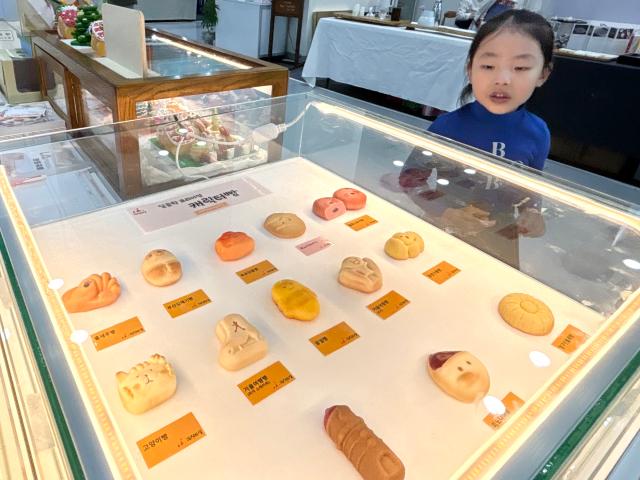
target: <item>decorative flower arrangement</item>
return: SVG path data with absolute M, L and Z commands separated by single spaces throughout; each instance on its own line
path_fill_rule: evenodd
M 104 38 L 104 26 L 102 20 L 97 20 L 92 22 L 89 28 L 89 30 L 91 37 L 91 45 L 92 49 L 96 52 L 96 55 L 101 57 L 106 56 L 106 52 Z
M 61 38 L 68 39 L 73 38 L 73 32 L 75 28 L 78 11 L 76 6 L 71 5 L 61 7 L 57 12 L 57 30 L 58 34 Z

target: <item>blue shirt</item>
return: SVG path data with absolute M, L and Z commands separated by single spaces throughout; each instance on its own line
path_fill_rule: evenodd
M 524 164 L 530 167 L 542 170 L 550 149 L 550 133 L 546 124 L 542 119 L 521 107 L 513 112 L 505 114 L 493 114 L 476 101 L 464 106 L 452 112 L 440 116 L 429 126 L 429 131 L 477 148 L 501 157 Z

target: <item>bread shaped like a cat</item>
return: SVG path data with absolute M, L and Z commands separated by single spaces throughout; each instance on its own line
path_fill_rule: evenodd
M 134 414 L 141 414 L 162 403 L 174 395 L 177 383 L 175 374 L 171 366 L 162 355 L 153 354 L 150 359 L 134 366 L 127 372 L 117 371 L 116 376 L 120 398 L 126 410 Z

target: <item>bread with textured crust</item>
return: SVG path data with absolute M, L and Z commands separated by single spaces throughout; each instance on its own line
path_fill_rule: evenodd
M 146 254 L 141 265 L 141 272 L 146 281 L 152 285 L 160 287 L 171 285 L 179 281 L 182 276 L 182 269 L 181 264 L 174 254 L 167 250 L 163 249 L 155 249 Z
M 62 299 L 66 309 L 70 313 L 75 313 L 88 311 L 106 306 L 115 302 L 120 297 L 121 289 L 118 280 L 107 272 L 103 272 L 101 275 L 93 274 L 86 278 L 77 286 L 67 291 L 63 294 Z
M 154 354 L 147 361 L 138 364 L 126 372 L 120 371 L 116 373 L 119 396 L 126 410 L 134 414 L 141 414 L 167 400 L 175 393 L 177 386 L 176 376 L 171 366 L 162 355 Z
M 329 408 L 325 411 L 324 426 L 327 433 L 334 442 L 337 448 L 342 451 L 360 474 L 364 480 L 404 480 L 405 470 L 403 463 L 387 445 L 369 429 L 362 418 L 353 413 L 349 407 L 344 405 L 337 405 Z
M 255 247 L 255 243 L 253 238 L 243 232 L 236 232 L 226 231 L 216 240 L 214 248 L 218 256 L 225 261 L 231 261 L 240 259 L 252 253 Z
M 275 213 L 268 216 L 264 222 L 264 226 L 267 231 L 273 235 L 280 238 L 295 238 L 303 235 L 306 230 L 306 226 L 303 220 L 293 213 Z
M 539 336 L 546 335 L 552 331 L 554 324 L 554 316 L 548 306 L 536 298 L 530 295 L 522 293 L 512 293 L 505 296 L 500 302 L 498 308 L 501 317 L 511 326 L 525 333 Z
M 366 293 L 371 293 L 380 289 L 382 285 L 382 274 L 380 269 L 374 261 L 368 258 L 348 257 L 343 260 L 338 277 L 339 283 L 346 287 Z

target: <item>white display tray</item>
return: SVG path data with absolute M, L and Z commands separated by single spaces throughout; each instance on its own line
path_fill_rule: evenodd
M 111 426 L 87 404 L 103 447 L 120 440 L 136 477 L 164 479 L 184 478 L 208 472 L 213 479 L 358 479 L 359 475 L 323 430 L 323 411 L 333 404 L 349 404 L 404 462 L 407 479 L 448 479 L 495 433 L 483 420 L 487 412 L 482 403 L 463 404 L 444 394 L 430 379 L 425 368 L 428 353 L 466 349 L 483 361 L 492 376 L 489 394 L 502 399 L 509 391 L 528 401 L 572 358 L 550 344 L 569 323 L 592 335 L 604 319 L 591 310 L 370 193 L 366 207 L 326 222 L 311 213 L 312 201 L 353 184 L 301 158 L 271 164 L 162 193 L 64 221 L 35 228 L 33 232 L 49 275 L 65 281 L 60 294 L 92 273 L 111 272 L 122 284 L 122 294 L 116 304 L 90 312 L 68 315 L 72 328 L 93 333 L 137 315 L 147 332 L 98 352 L 89 339 L 81 347 L 88 370 L 81 374 L 73 367 L 81 393 L 88 400 L 87 382 L 94 382 Z M 135 223 L 127 210 L 244 177 L 265 187 L 270 194 L 146 234 Z M 165 356 L 177 372 L 178 388 L 173 398 L 142 415 L 132 415 L 122 408 L 114 374 L 148 358 L 154 352 Z M 266 358 L 237 372 L 227 372 L 217 362 L 219 346 L 213 330 L 220 319 L 231 312 L 243 314 L 270 342 Z M 207 436 L 149 470 L 135 442 L 190 412 L 194 414 Z M 546 302 L 557 319 L 552 333 L 542 337 L 530 336 L 510 328 L 497 313 L 498 300 L 510 292 L 526 292 Z M 322 313 L 311 323 L 285 319 L 271 300 L 272 283 L 285 277 L 298 280 L 318 293 Z M 343 287 L 336 280 L 342 258 L 353 255 L 373 258 L 385 276 L 382 290 L 366 295 Z M 171 250 L 182 262 L 184 277 L 175 285 L 159 289 L 146 283 L 139 271 L 144 254 L 157 247 Z M 295 377 L 294 381 L 253 407 L 236 385 L 276 361 L 281 361 Z M 213 251 L 214 240 L 226 230 L 244 231 L 255 239 L 256 249 L 250 256 L 234 262 L 221 262 Z M 425 252 L 415 259 L 397 262 L 384 254 L 384 243 L 394 232 L 416 230 L 425 240 Z M 307 339 L 345 320 L 362 337 L 325 358 Z M 290 240 L 276 239 L 261 227 L 269 213 L 295 212 L 307 223 L 304 236 Z M 213 302 L 172 320 L 162 304 L 202 288 Z M 384 321 L 365 307 L 393 289 L 412 303 Z M 234 273 L 268 258 L 279 271 L 247 285 Z M 440 286 L 421 274 L 445 259 L 462 271 Z M 294 247 L 320 235 L 334 244 L 308 257 Z M 379 222 L 356 233 L 344 223 L 366 213 Z M 549 368 L 536 368 L 528 357 L 536 349 L 552 359 Z M 71 364 L 67 340 L 59 338 Z M 113 427 L 116 440 L 105 430 Z

